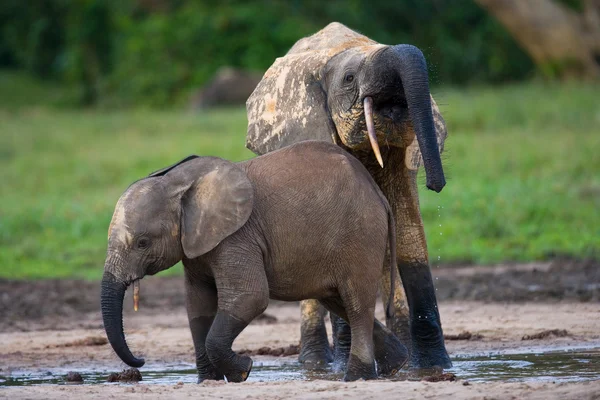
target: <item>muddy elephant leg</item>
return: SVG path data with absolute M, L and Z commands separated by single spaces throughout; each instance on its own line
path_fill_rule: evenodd
M 435 296 L 435 290 L 429 266 L 423 263 L 405 262 L 399 264 L 410 309 L 410 326 L 412 347 L 411 360 L 411 368 L 428 369 L 436 367 L 450 368 L 452 364 L 445 347 L 440 317 Z
M 209 282 L 205 277 L 194 277 L 186 267 L 185 273 L 186 301 L 187 313 L 195 350 L 197 371 L 198 371 L 198 383 L 208 380 L 223 380 L 224 377 L 210 361 L 207 354 L 205 345 L 207 336 L 212 325 L 217 308 L 217 293 L 213 282 Z
M 330 316 L 332 328 L 333 344 L 333 370 L 337 372 L 346 370 L 348 361 L 350 355 L 351 341 L 351 329 L 347 322 L 332 312 Z
M 404 296 L 400 288 L 395 289 L 395 317 L 387 322 L 389 328 L 406 343 L 411 355 L 411 368 L 430 368 L 435 366 L 448 368 L 452 366 L 445 347 L 441 323 L 437 307 L 437 303 L 429 265 L 426 239 L 420 212 L 417 179 L 417 170 L 407 169 L 404 158 L 406 150 L 402 148 L 392 148 L 387 156 L 388 161 L 384 169 L 380 168 L 371 154 L 358 154 L 362 161 L 367 160 L 368 169 L 388 200 L 395 218 L 397 246 L 397 262 L 407 302 L 403 303 Z M 389 287 L 388 272 L 384 272 L 382 279 L 383 293 L 390 293 L 385 290 Z M 410 335 L 410 341 L 405 340 Z M 385 267 L 388 271 L 388 262 Z
M 452 365 L 445 347 L 442 328 L 429 264 L 426 239 L 419 206 L 417 183 L 417 171 L 406 169 L 403 161 L 394 164 L 396 179 L 390 180 L 389 176 L 380 176 L 378 182 L 389 202 L 396 220 L 397 244 L 397 262 L 409 309 L 411 367 L 425 369 L 436 367 L 448 368 Z M 398 319 L 399 325 L 393 322 L 392 331 L 401 338 L 405 333 L 405 326 L 403 316 Z M 403 309 L 395 311 L 402 313 Z
M 396 279 L 394 287 L 394 313 L 390 316 L 386 316 L 386 326 L 395 334 L 398 339 L 410 349 L 411 339 L 409 320 L 410 313 L 401 279 Z M 381 291 L 385 309 L 387 309 L 388 305 L 390 289 L 391 282 L 390 275 L 389 250 L 384 265 L 384 270 L 381 281 Z
M 327 336 L 324 318 L 327 311 L 317 300 L 305 300 L 301 302 L 301 347 L 298 360 L 306 366 L 310 368 L 323 366 L 333 361 L 332 353 Z

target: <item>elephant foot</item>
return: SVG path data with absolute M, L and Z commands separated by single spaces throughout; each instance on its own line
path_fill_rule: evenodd
M 213 367 L 212 367 L 208 370 L 205 369 L 201 371 L 199 368 L 198 373 L 198 379 L 197 383 L 201 383 L 205 381 L 206 380 L 213 380 L 217 381 L 225 379 L 224 375 L 220 373 Z
M 301 312 L 302 316 L 301 333 L 300 353 L 298 359 L 299 362 L 309 369 L 317 368 L 323 368 L 333 361 L 332 351 L 328 339 L 324 318 L 327 312 L 325 308 L 316 300 L 305 300 L 301 302 Z
M 387 334 L 383 339 L 375 341 L 375 358 L 377 362 L 377 371 L 379 376 L 392 376 L 402 369 L 409 359 L 409 355 L 407 349 L 401 341 L 397 337 L 392 334 Z
M 312 369 L 318 369 L 326 367 L 329 363 L 333 362 L 333 358 L 331 349 L 327 343 L 327 346 L 318 346 L 316 349 L 315 347 L 303 346 L 299 355 L 298 360 L 305 368 Z
M 445 369 L 452 367 L 452 363 L 445 347 L 442 330 L 440 324 L 433 318 L 426 318 L 423 316 L 415 321 L 413 318 L 413 323 L 411 327 L 412 339 L 412 348 L 410 366 L 411 369 L 428 370 L 432 369 L 435 370 L 440 368 Z
M 251 371 L 253 364 L 253 362 L 251 358 L 247 356 L 236 356 L 235 367 L 225 373 L 225 378 L 226 376 L 228 382 L 235 382 L 237 383 L 246 381 Z
M 346 382 L 355 381 L 360 379 L 369 380 L 377 378 L 377 373 L 374 361 L 371 363 L 365 363 L 356 357 L 351 356 L 348 362 L 348 366 L 345 374 L 343 380 Z

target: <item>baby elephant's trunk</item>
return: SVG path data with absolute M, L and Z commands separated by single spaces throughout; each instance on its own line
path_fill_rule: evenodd
M 123 302 L 125 292 L 127 288 L 126 284 L 116 279 L 112 274 L 105 272 L 102 280 L 101 297 L 101 305 L 104 327 L 109 341 L 114 350 L 121 360 L 130 366 L 138 368 L 144 365 L 144 360 L 134 357 L 129 348 L 124 337 L 122 316 Z

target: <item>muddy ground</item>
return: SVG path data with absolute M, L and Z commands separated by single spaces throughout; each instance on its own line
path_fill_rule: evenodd
M 433 268 L 444 329 L 450 355 L 514 352 L 526 352 L 536 348 L 545 350 L 600 347 L 600 264 L 590 261 L 557 260 L 553 262 L 489 267 L 447 267 Z M 120 371 L 124 366 L 105 342 L 99 310 L 99 283 L 72 281 L 50 281 L 24 282 L 0 280 L 0 376 L 10 376 L 13 371 L 38 371 L 50 368 L 63 368 L 74 371 L 93 368 L 108 371 Z M 29 386 L 25 387 L 0 387 L 0 398 L 127 398 L 141 395 L 144 399 L 193 397 L 210 398 L 409 398 L 448 397 L 459 399 L 528 398 L 600 398 L 600 381 L 569 383 L 537 382 L 467 382 L 459 374 L 454 382 L 379 381 L 346 383 L 321 380 L 312 381 L 250 382 L 239 384 L 208 383 L 202 384 L 158 385 L 138 384 Z M 133 313 L 130 292 L 126 298 L 124 315 L 127 337 L 134 354 L 146 356 L 146 368 L 193 362 L 193 349 L 184 308 L 182 278 L 149 277 L 142 282 L 140 312 Z M 299 342 L 299 309 L 296 303 L 273 302 L 265 313 L 269 316 L 250 325 L 234 343 L 234 349 L 255 351 L 264 347 L 288 349 Z M 296 356 L 275 357 L 271 355 L 255 355 L 255 362 L 284 359 L 292 363 Z M 543 331 L 555 330 L 555 334 L 539 335 Z M 378 306 L 378 317 L 383 317 L 382 307 Z

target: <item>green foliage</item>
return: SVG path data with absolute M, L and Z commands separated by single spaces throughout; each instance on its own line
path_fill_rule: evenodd
M 44 0 L 39 0 L 34 3 L 17 0 L 4 0 L 0 6 L 0 66 L 20 66 L 37 76 L 46 78 L 57 75 L 62 68 L 59 56 L 65 47 L 66 23 L 65 19 L 66 9 L 64 1 Z
M 425 224 L 432 264 L 458 262 L 488 263 L 545 259 L 557 255 L 600 258 L 600 160 L 598 156 L 600 116 L 597 99 L 598 86 L 529 84 L 493 89 L 486 87 L 464 90 L 448 88 L 434 93 L 448 124 L 449 134 L 443 159 L 449 183 L 439 195 L 425 189 L 424 172 L 420 172 L 421 208 Z M 79 277 L 95 279 L 101 276 L 106 249 L 107 229 L 118 197 L 132 181 L 191 154 L 215 155 L 236 161 L 250 158 L 253 154 L 244 148 L 246 125 L 245 111 L 240 108 L 217 110 L 203 115 L 171 111 L 80 111 L 25 105 L 19 100 L 13 103 L 0 98 L 0 199 L 0 276 L 14 278 Z M 48 93 L 18 75 L 0 75 L 0 93 L 12 92 L 50 102 L 59 94 L 53 85 L 47 88 Z
M 209 5 L 199 2 L 184 2 L 167 13 L 154 13 L 141 15 L 124 15 L 120 18 L 119 30 L 121 34 L 117 66 L 111 79 L 112 91 L 116 92 L 117 99 L 132 103 L 138 101 L 157 106 L 175 103 L 191 88 L 199 86 L 212 76 L 219 66 L 227 65 L 263 71 L 296 40 L 299 32 L 309 32 L 302 20 L 292 16 L 281 18 L 285 14 L 286 2 L 276 2 L 264 12 L 260 4 L 240 1 L 223 1 Z
M 443 159 L 449 182 L 441 194 L 436 194 L 425 190 L 421 191 L 421 205 L 432 261 L 441 256 L 441 262 L 468 262 L 485 263 L 538 260 L 560 255 L 600 258 L 600 168 L 600 159 L 596 154 L 600 144 L 600 113 L 597 100 L 598 86 L 578 84 L 560 85 L 541 85 L 507 86 L 501 89 L 479 88 L 441 91 L 436 97 L 444 104 L 441 109 L 450 130 Z
M 0 18 L 3 34 L 0 38 L 0 66 L 30 66 L 29 70 L 40 76 L 51 76 L 77 84 L 80 90 L 79 104 L 91 104 L 98 101 L 109 106 L 135 105 L 166 106 L 183 102 L 190 90 L 203 84 L 220 67 L 226 65 L 264 71 L 299 39 L 317 31 L 332 21 L 339 21 L 381 42 L 391 44 L 410 43 L 422 48 L 428 59 L 433 83 L 452 84 L 520 80 L 533 74 L 533 64 L 501 26 L 471 0 L 438 0 L 434 2 L 408 0 L 392 2 L 387 0 L 331 0 L 327 2 L 312 0 L 260 0 L 249 2 L 244 0 L 202 1 L 183 0 L 133 1 L 82 0 L 73 2 L 63 0 L 41 0 L 37 2 L 7 0 L 0 8 Z

